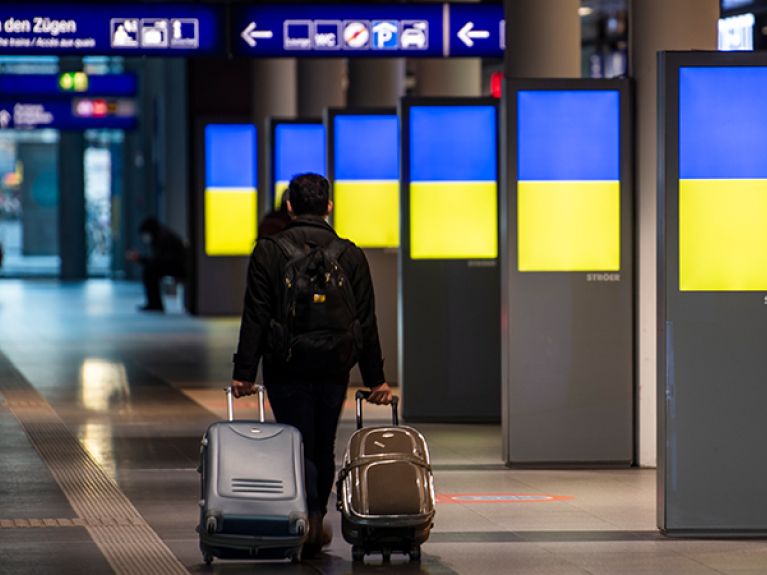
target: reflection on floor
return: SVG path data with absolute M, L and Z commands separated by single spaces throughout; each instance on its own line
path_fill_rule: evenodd
M 254 573 L 389 573 L 648 574 L 767 573 L 767 541 L 667 540 L 655 530 L 655 475 L 653 470 L 563 471 L 507 470 L 501 463 L 499 426 L 417 425 L 430 442 L 439 499 L 436 525 L 419 566 L 395 555 L 390 566 L 371 556 L 363 567 L 351 564 L 350 547 L 340 537 L 338 515 L 331 512 L 336 537 L 325 555 L 302 565 L 217 561 L 209 568 L 202 563 L 195 532 L 200 483 L 196 470 L 199 440 L 207 425 L 225 415 L 224 385 L 228 382 L 238 319 L 202 319 L 179 315 L 143 315 L 134 310 L 142 298 L 137 284 L 92 282 L 77 285 L 39 282 L 0 281 L 0 524 L 0 573 L 161 573 Z M 339 431 L 338 457 L 354 426 L 352 402 L 348 402 Z M 256 400 L 250 398 L 237 401 L 237 417 L 256 417 Z M 367 421 L 382 422 L 390 415 L 386 408 L 367 408 Z

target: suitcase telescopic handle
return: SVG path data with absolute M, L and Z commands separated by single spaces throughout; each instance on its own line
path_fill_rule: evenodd
M 259 419 L 261 423 L 265 422 L 265 395 L 264 386 L 261 384 L 256 384 L 258 396 L 259 414 Z M 234 421 L 234 407 L 232 387 L 228 385 L 225 389 L 227 404 L 227 417 L 228 421 Z
M 357 429 L 361 429 L 363 427 L 362 404 L 363 400 L 367 400 L 372 392 L 368 390 L 358 390 L 355 395 L 356 409 L 356 417 Z M 392 424 L 395 426 L 399 425 L 398 414 L 398 404 L 399 400 L 398 396 L 393 396 L 391 404 L 392 414 Z

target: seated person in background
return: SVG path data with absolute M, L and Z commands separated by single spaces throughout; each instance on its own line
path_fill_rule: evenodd
M 146 303 L 138 308 L 142 311 L 164 311 L 160 288 L 161 279 L 166 276 L 170 276 L 176 279 L 184 279 L 186 275 L 186 249 L 182 238 L 168 227 L 163 225 L 155 217 L 148 217 L 142 221 L 139 229 L 143 242 L 150 246 L 150 255 L 146 256 L 142 255 L 135 249 L 127 252 L 126 259 L 138 263 L 142 266 L 142 279 L 145 291 Z

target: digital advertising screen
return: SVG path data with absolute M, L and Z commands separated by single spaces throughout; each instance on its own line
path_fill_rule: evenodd
M 361 247 L 374 248 L 395 248 L 399 246 L 399 151 L 400 147 L 399 122 L 397 114 L 339 114 L 332 117 L 333 126 L 334 226 L 340 236 L 349 238 Z
M 497 112 L 494 105 L 414 105 L 409 110 L 409 205 L 410 258 L 415 259 L 492 259 L 498 256 Z
M 274 207 L 279 208 L 284 193 L 287 189 L 291 178 L 297 174 L 311 172 L 325 176 L 326 166 L 326 139 L 324 126 L 320 121 L 314 122 L 285 122 L 275 121 L 273 141 Z
M 205 253 L 209 256 L 233 256 L 250 254 L 254 247 L 257 231 L 257 128 L 250 124 L 207 124 L 204 131 L 205 181 L 204 203 Z
M 517 93 L 517 183 L 518 271 L 523 272 L 620 271 L 620 93 L 616 90 L 524 90 Z
M 767 131 L 767 68 L 746 66 L 730 67 L 689 67 L 679 68 L 679 290 L 684 291 L 767 291 L 767 157 L 764 152 L 764 135 Z

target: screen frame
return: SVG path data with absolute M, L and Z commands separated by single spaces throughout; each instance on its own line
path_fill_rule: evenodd
M 428 97 L 408 96 L 401 99 L 398 108 L 398 113 L 400 121 L 400 248 L 402 252 L 402 260 L 413 261 L 436 262 L 450 261 L 461 262 L 472 262 L 499 261 L 502 218 L 501 217 L 501 173 L 502 169 L 501 160 L 501 139 L 502 135 L 501 108 L 499 100 L 491 97 Z M 445 107 L 443 106 L 470 107 L 491 106 L 495 108 L 496 120 L 496 153 L 495 158 L 496 168 L 497 217 L 496 258 L 428 258 L 413 260 L 411 256 L 410 217 L 410 188 L 411 184 L 410 171 L 410 153 L 411 149 L 409 136 L 410 128 L 410 112 L 413 107 Z
M 326 148 L 326 175 L 331 187 L 331 199 L 335 201 L 334 197 L 335 175 L 335 132 L 334 121 L 337 116 L 359 116 L 390 115 L 395 117 L 401 121 L 396 107 L 354 107 L 348 108 L 333 107 L 324 109 L 323 120 L 325 126 Z M 392 247 L 380 248 L 364 247 L 365 250 L 371 249 L 376 250 L 393 251 L 397 252 L 399 248 Z M 334 214 L 331 213 L 330 220 L 332 226 L 334 223 Z M 400 150 L 402 144 L 400 139 Z

